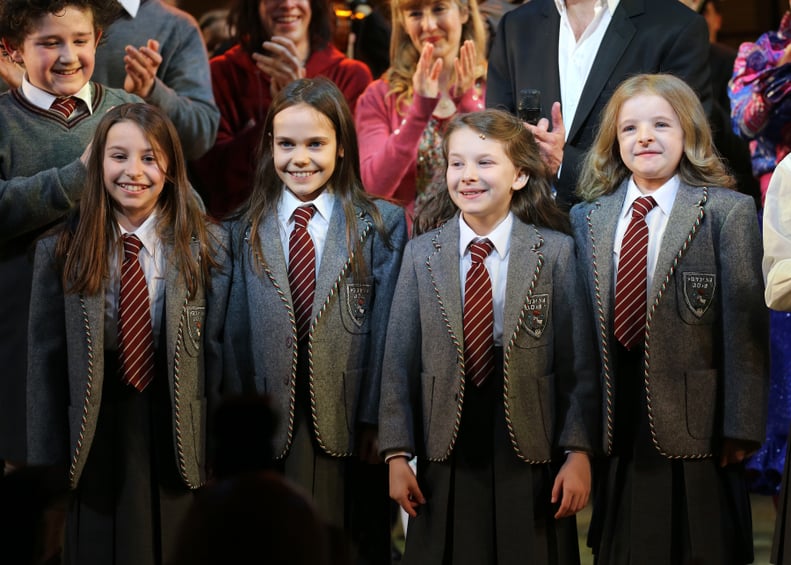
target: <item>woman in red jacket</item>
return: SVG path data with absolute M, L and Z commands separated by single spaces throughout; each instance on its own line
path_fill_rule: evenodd
M 347 58 L 331 44 L 331 8 L 328 0 L 238 0 L 231 13 L 237 44 L 210 62 L 215 101 L 222 115 L 215 145 L 207 154 L 194 164 L 195 180 L 211 215 L 220 218 L 234 210 L 248 198 L 252 188 L 254 155 L 260 141 L 264 118 L 275 94 L 293 80 L 306 77 L 326 76 L 340 88 L 353 111 L 358 97 L 373 79 L 366 64 Z

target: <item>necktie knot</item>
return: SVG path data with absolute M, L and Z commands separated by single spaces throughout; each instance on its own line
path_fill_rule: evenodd
M 494 247 L 493 243 L 488 239 L 483 239 L 471 243 L 469 248 L 471 256 L 472 264 L 482 263 L 491 252 Z
M 78 99 L 73 96 L 66 96 L 62 97 L 58 97 L 51 103 L 50 109 L 56 112 L 65 118 L 68 119 L 77 107 Z
M 650 196 L 646 197 L 642 197 L 638 198 L 633 202 L 632 209 L 632 218 L 644 218 L 656 205 L 657 204 L 654 198 Z
M 124 248 L 124 261 L 133 260 L 137 258 L 139 253 L 143 246 L 142 242 L 135 234 L 124 234 L 122 237 Z
M 315 207 L 312 205 L 307 205 L 296 208 L 293 214 L 295 228 L 307 228 L 308 224 L 315 212 Z

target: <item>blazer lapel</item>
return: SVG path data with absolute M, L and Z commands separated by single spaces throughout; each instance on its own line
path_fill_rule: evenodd
M 685 244 L 694 227 L 701 209 L 703 196 L 703 187 L 691 187 L 681 182 L 661 244 L 653 276 L 651 289 L 647 304 L 653 304 L 658 298 L 657 294 L 664 280 L 668 275 L 679 252 Z
M 284 251 L 281 241 L 280 230 L 277 214 L 267 214 L 262 219 L 259 230 L 262 257 L 266 265 L 267 274 L 272 278 L 274 283 L 288 298 L 292 304 L 288 280 L 288 274 Z M 255 276 L 251 280 L 247 279 L 248 296 L 251 305 L 258 305 L 258 301 L 265 295 L 262 286 L 268 284 L 263 277 Z M 256 253 L 251 253 L 251 261 L 256 262 Z M 256 312 L 263 311 L 257 308 Z M 253 265 L 253 271 L 257 268 Z
M 104 332 L 105 322 L 104 318 L 105 312 L 105 296 L 103 291 L 99 293 L 82 297 L 84 303 L 89 326 L 91 333 L 90 337 L 92 342 L 93 352 L 104 352 Z M 97 376 L 101 378 L 103 375 L 101 371 Z
M 596 247 L 596 280 L 601 298 L 603 311 L 607 317 L 613 313 L 614 289 L 613 285 L 614 275 L 614 265 L 613 254 L 616 230 L 619 216 L 623 207 L 628 185 L 628 178 L 621 185 L 614 193 L 600 198 L 590 211 L 591 237 Z
M 635 15 L 643 12 L 642 0 L 621 0 L 613 15 L 610 23 L 606 31 L 581 95 L 579 103 L 568 133 L 567 139 L 572 140 L 579 132 L 599 97 L 602 93 L 616 66 L 635 34 L 636 29 L 630 18 Z
M 539 250 L 541 243 L 538 234 L 532 225 L 527 225 L 515 218 L 514 219 L 510 245 L 505 303 L 504 307 L 503 334 L 504 345 L 508 345 L 511 339 L 519 329 L 519 320 L 531 287 L 538 264 Z
M 459 268 L 459 234 L 458 213 L 435 234 L 433 242 L 436 250 L 426 261 L 439 299 L 447 317 L 450 326 L 450 330 L 459 343 L 463 343 L 463 307 L 461 301 L 461 288 Z
M 342 273 L 349 259 L 346 238 L 346 217 L 341 203 L 338 199 L 334 205 L 330 220 L 321 262 L 317 275 L 316 285 L 313 306 L 313 317 L 315 318 L 335 285 L 338 278 Z M 364 222 L 358 222 L 358 233 L 360 226 Z

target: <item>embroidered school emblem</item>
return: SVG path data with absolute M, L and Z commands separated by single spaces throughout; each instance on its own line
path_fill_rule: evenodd
M 526 310 L 523 324 L 528 334 L 537 339 L 541 337 L 547 324 L 549 308 L 549 294 L 538 294 L 531 297 L 526 306 Z
M 198 348 L 200 344 L 203 323 L 205 316 L 205 307 L 187 307 L 187 324 L 188 334 L 194 346 Z
M 716 276 L 713 274 L 685 272 L 683 275 L 683 293 L 685 301 L 689 309 L 697 318 L 701 318 L 708 309 L 713 301 L 716 285 Z
M 362 326 L 367 315 L 370 305 L 371 285 L 367 284 L 351 284 L 347 284 L 346 303 L 348 313 L 350 317 L 358 327 Z

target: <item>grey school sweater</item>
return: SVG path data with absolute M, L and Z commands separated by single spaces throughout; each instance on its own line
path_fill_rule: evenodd
M 27 346 L 27 319 L 32 277 L 31 250 L 33 242 L 42 230 L 65 215 L 76 203 L 83 189 L 87 172 L 79 159 L 92 137 L 99 120 L 111 107 L 127 102 L 141 102 L 140 98 L 121 90 L 109 89 L 93 83 L 93 113 L 82 115 L 69 122 L 28 102 L 18 88 L 0 95 L 0 364 L 0 459 L 23 461 L 25 456 L 25 385 Z
M 126 14 L 106 29 L 105 35 L 97 50 L 93 80 L 114 88 L 123 88 L 126 75 L 123 59 L 125 47 L 131 45 L 138 48 L 145 45 L 150 38 L 160 42 L 160 53 L 163 60 L 157 72 L 157 79 L 151 94 L 146 101 L 163 109 L 173 122 L 179 134 L 187 159 L 195 159 L 203 155 L 214 143 L 221 115 L 214 102 L 208 58 L 200 31 L 193 17 L 185 12 L 165 4 L 159 0 L 143 0 L 134 19 Z

